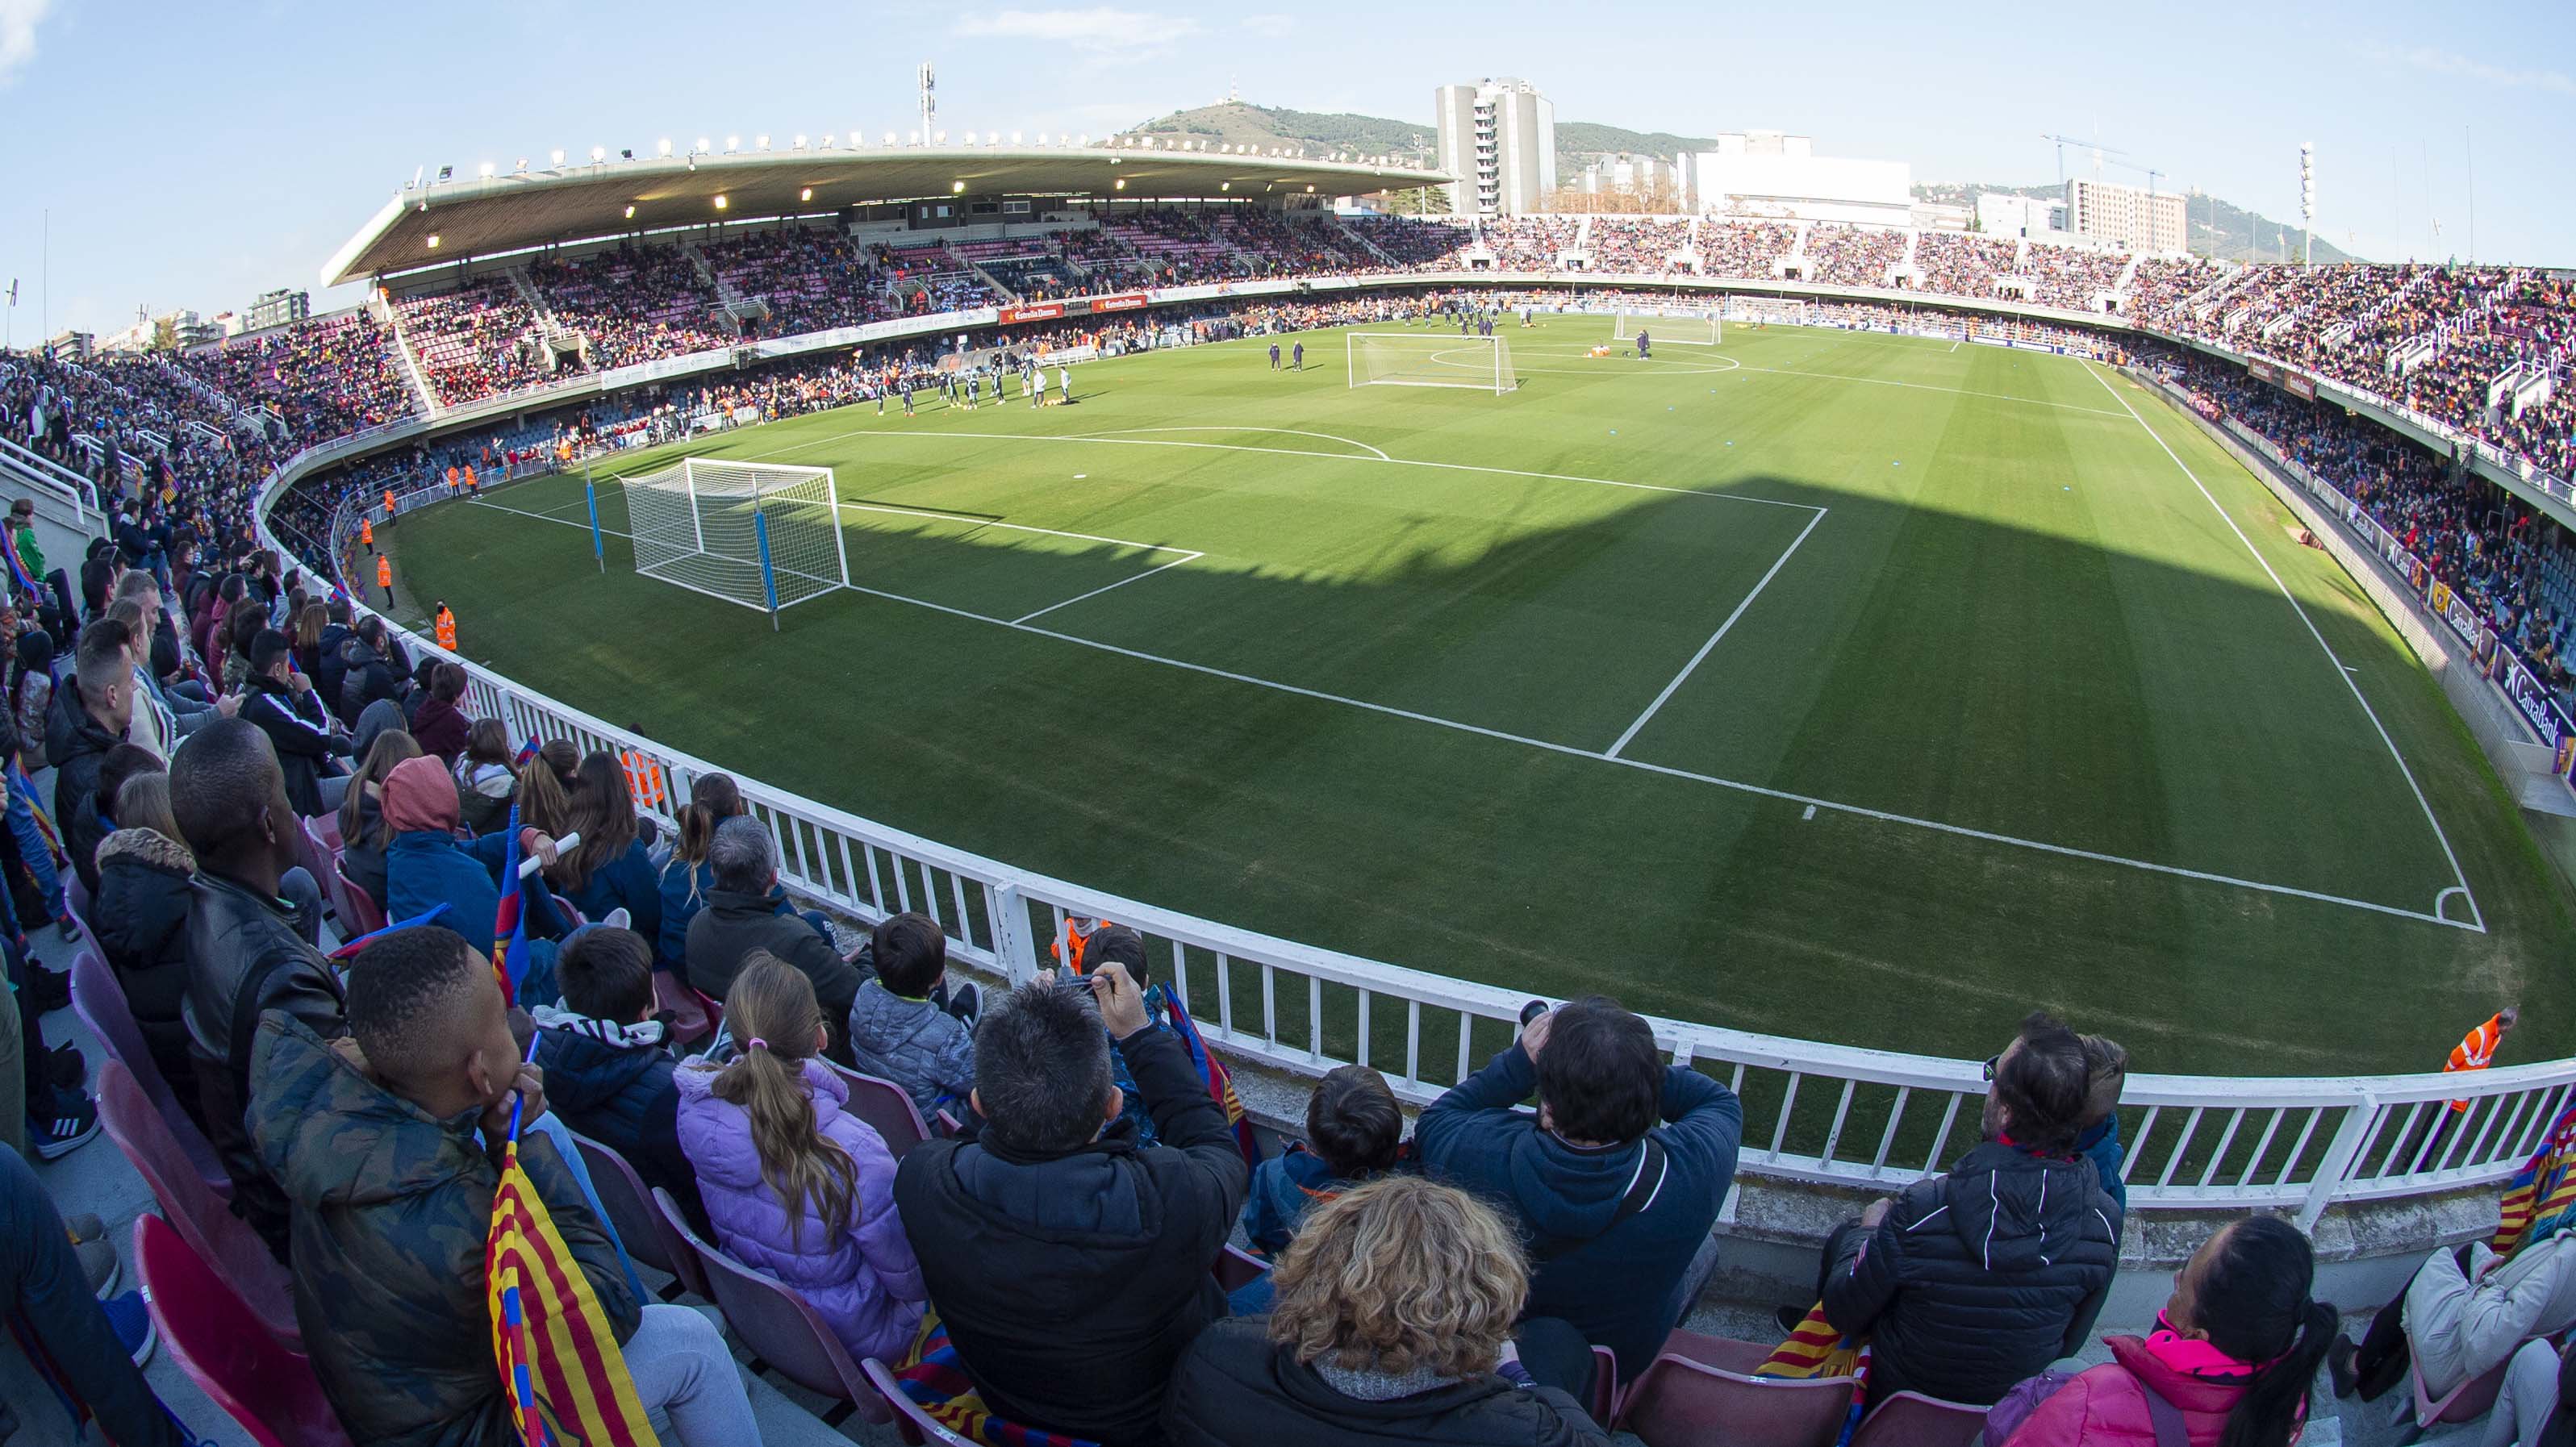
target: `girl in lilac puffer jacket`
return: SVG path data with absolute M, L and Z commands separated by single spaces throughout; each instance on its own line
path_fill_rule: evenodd
M 753 953 L 724 1001 L 725 1019 L 741 1053 L 721 1069 L 691 1066 L 677 1070 L 679 1141 L 694 1170 L 718 1243 L 732 1258 L 797 1290 L 826 1321 L 853 1357 L 902 1361 L 922 1317 L 928 1292 L 891 1197 L 897 1165 L 876 1130 L 843 1110 L 848 1086 L 819 1056 L 828 1037 L 820 1008 L 806 975 L 765 952 Z

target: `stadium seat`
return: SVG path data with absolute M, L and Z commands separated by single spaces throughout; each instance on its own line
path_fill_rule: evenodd
M 1988 1408 L 1943 1400 L 1910 1391 L 1899 1391 L 1888 1396 L 1868 1413 L 1852 1437 L 1851 1447 L 1967 1447 L 1982 1436 Z
M 677 1046 L 694 1046 L 714 1035 L 715 1024 L 706 1007 L 705 998 L 680 979 L 674 971 L 657 968 L 652 975 L 657 1012 L 669 1016 L 673 1043 Z
M 344 841 L 340 832 L 339 817 L 336 812 L 327 812 L 321 815 L 307 817 L 305 823 L 307 830 L 317 837 L 324 847 L 326 858 L 335 858 L 344 847 Z
M 199 1259 L 218 1267 L 247 1307 L 282 1345 L 300 1349 L 301 1339 L 291 1300 L 291 1278 L 250 1227 L 232 1214 L 224 1199 L 205 1189 L 161 1119 L 125 1067 L 112 1060 L 101 1066 L 97 1102 L 106 1132 L 151 1189 L 164 1219 Z
M 1698 1447 L 1721 1440 L 1731 1447 L 1826 1447 L 1835 1440 L 1850 1409 L 1857 1379 L 1847 1376 L 1808 1379 L 1766 1378 L 1752 1375 L 1773 1350 L 1768 1346 L 1677 1331 L 1627 1393 L 1617 1419 L 1618 1428 L 1636 1435 L 1649 1447 Z
M 349 914 L 343 920 L 348 938 L 357 938 L 384 928 L 387 922 L 384 915 L 361 885 L 349 877 L 344 869 L 335 860 L 332 876 L 342 885 Z
M 135 1258 L 151 1317 L 185 1375 L 264 1447 L 345 1447 L 350 1442 L 314 1375 L 308 1357 L 277 1340 L 223 1277 L 192 1249 L 179 1231 L 148 1213 L 135 1221 Z
M 1259 1257 L 1228 1242 L 1213 1264 L 1212 1273 L 1216 1278 L 1220 1289 L 1230 1294 L 1266 1274 L 1270 1269 L 1270 1264 Z
M 299 816 L 298 848 L 300 862 L 313 876 L 317 883 L 330 879 L 337 869 L 337 851 L 324 841 L 313 819 Z M 329 900 L 326 890 L 326 905 Z
M 892 1419 L 881 1393 L 873 1388 L 832 1331 L 801 1294 L 773 1278 L 744 1267 L 693 1232 L 686 1232 L 686 1242 L 696 1253 L 713 1297 L 735 1337 L 767 1366 L 796 1385 L 840 1403 L 822 1417 L 826 1426 L 836 1428 L 854 1412 L 870 1423 L 884 1423 Z M 677 1207 L 665 1190 L 654 1192 L 668 1215 L 677 1218 Z
M 849 1086 L 848 1110 L 875 1129 L 885 1141 L 893 1157 L 899 1162 L 913 1147 L 929 1139 L 928 1130 L 908 1093 L 893 1083 L 833 1063 L 832 1067 Z
M 687 1290 L 688 1280 L 671 1260 L 675 1252 L 686 1253 L 686 1243 L 671 1237 L 642 1179 L 619 1151 L 574 1131 L 572 1137 L 581 1152 L 598 1199 L 621 1243 L 633 1259 L 673 1277 L 673 1282 L 658 1293 L 667 1302 Z
M 66 882 L 66 900 L 70 919 L 75 927 L 77 949 L 105 958 L 105 952 L 87 921 L 88 903 L 85 890 L 79 902 L 73 902 L 72 897 L 76 877 L 67 870 L 63 876 Z
M 977 1443 L 952 1432 L 915 1405 L 903 1391 L 888 1365 L 872 1358 L 861 1363 L 866 1379 L 892 1411 L 894 1425 L 902 1440 L 913 1447 L 936 1443 L 940 1447 L 980 1447 Z
M 669 1261 L 672 1272 L 686 1290 L 704 1300 L 712 1301 L 713 1297 L 701 1256 L 702 1240 L 687 1220 L 685 1213 L 667 1189 L 656 1187 L 649 1192 L 656 1213 L 653 1234 Z
M 121 982 L 98 954 L 84 950 L 75 956 L 69 972 L 74 1011 L 105 1047 L 110 1057 L 122 1065 L 138 1085 L 208 1189 L 228 1198 L 231 1191 L 230 1178 L 210 1144 L 179 1104 L 153 1058 L 131 1013 Z
M 58 872 L 67 905 L 75 915 L 85 918 L 91 903 L 91 895 L 76 870 L 65 867 Z
M 2433 1399 L 2421 1374 L 2420 1364 L 2410 1357 L 2408 1372 L 2412 1411 L 2400 1420 L 2396 1447 L 2408 1447 L 2436 1424 L 2469 1422 L 2492 1411 L 2510 1363 L 2508 1359 L 2437 1400 Z

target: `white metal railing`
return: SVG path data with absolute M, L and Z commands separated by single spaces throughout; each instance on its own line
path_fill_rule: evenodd
M 1115 920 L 1146 935 L 1157 977 L 1173 984 L 1214 1045 L 1237 1057 L 1307 1077 L 1352 1060 L 1382 1069 L 1405 1099 L 1426 1103 L 1509 1042 L 1525 994 L 1265 935 L 1020 869 L 736 775 L 744 801 L 777 840 L 782 882 L 803 898 L 866 922 L 911 909 L 939 922 L 959 963 L 1018 983 L 1032 976 L 1067 915 Z M 2311 1227 L 2329 1206 L 2492 1184 L 2509 1177 L 2576 1098 L 2576 1059 L 2478 1073 L 2305 1079 L 2132 1075 L 2122 1111 L 2131 1204 L 2148 1209 L 2281 1209 Z M 1651 1022 L 1670 1057 L 1724 1079 L 1746 1102 L 1743 1169 L 1759 1177 L 1889 1190 L 1943 1167 L 1978 1139 L 1985 1084 L 1976 1062 L 1853 1048 L 1670 1019 Z M 446 651 L 385 618 L 407 648 L 453 659 L 467 670 L 472 711 L 503 720 L 514 736 L 568 740 L 583 751 L 612 750 L 661 771 L 666 807 L 719 765 L 637 735 Z M 266 482 L 253 505 L 264 541 L 286 551 L 266 520 L 277 493 L 311 471 L 367 450 L 354 436 L 300 452 Z M 336 527 L 322 571 L 343 577 L 347 545 Z

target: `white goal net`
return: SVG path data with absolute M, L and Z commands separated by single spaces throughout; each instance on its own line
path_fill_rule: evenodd
M 1672 343 L 1690 345 L 1718 345 L 1722 340 L 1722 324 L 1716 316 L 1704 311 L 1677 308 L 1669 311 L 1654 310 L 1642 311 L 1620 310 L 1614 325 L 1614 339 L 1630 340 L 1642 332 L 1648 334 L 1653 343 Z
M 689 459 L 665 470 L 621 479 L 639 574 L 770 613 L 847 585 L 847 572 L 831 468 Z
M 1456 388 L 1504 393 L 1517 387 L 1507 340 L 1500 333 L 1492 337 L 1448 335 L 1435 331 L 1428 333 L 1352 333 L 1345 338 L 1350 388 L 1377 385 Z
M 1736 295 L 1728 297 L 1725 314 L 1728 318 L 1740 322 L 1803 325 L 1807 323 L 1807 303 L 1801 300 Z

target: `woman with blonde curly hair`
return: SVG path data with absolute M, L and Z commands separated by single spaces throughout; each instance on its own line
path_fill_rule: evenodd
M 1530 1281 L 1517 1234 L 1496 1213 L 1463 1191 L 1419 1177 L 1397 1176 L 1370 1182 L 1315 1207 L 1272 1271 L 1277 1297 L 1270 1316 L 1219 1320 L 1196 1339 L 1180 1361 L 1163 1407 L 1167 1440 L 1176 1447 L 1267 1447 L 1283 1440 L 1329 1447 L 1401 1440 L 1486 1447 L 1569 1447 L 1610 1441 L 1572 1392 L 1589 1390 L 1593 1369 L 1590 1349 L 1570 1325 L 1548 1318 L 1516 1324 Z

